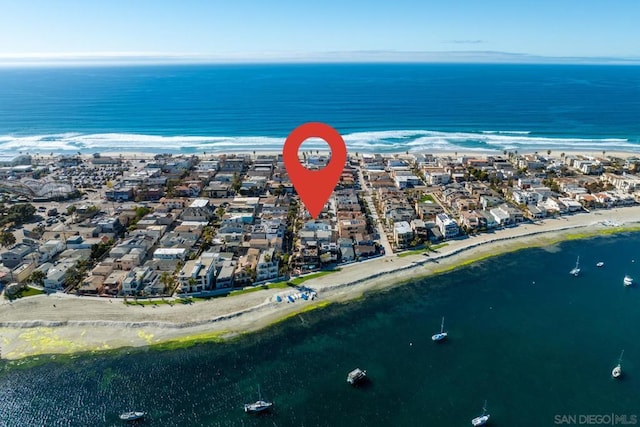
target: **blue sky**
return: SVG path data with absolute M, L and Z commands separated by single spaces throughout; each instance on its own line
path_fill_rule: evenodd
M 286 0 L 193 0 L 189 1 L 111 0 L 98 2 L 86 0 L 22 1 L 0 0 L 0 59 L 47 56 L 137 56 L 225 60 L 260 60 L 296 58 L 302 60 L 334 58 L 368 58 L 388 59 L 448 57 L 449 52 L 466 52 L 452 57 L 468 58 L 476 56 L 499 57 L 495 52 L 530 55 L 533 59 L 545 57 L 595 57 L 640 58 L 640 0 L 539 0 L 535 1 L 501 0 L 398 0 L 394 1 L 328 0 L 324 1 Z

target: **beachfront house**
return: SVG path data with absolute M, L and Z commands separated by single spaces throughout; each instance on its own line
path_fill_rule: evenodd
M 441 213 L 436 216 L 436 224 L 444 238 L 445 239 L 450 239 L 458 236 L 459 232 L 459 228 L 458 224 L 445 213 Z
M 62 289 L 64 286 L 64 282 L 70 269 L 76 264 L 75 260 L 70 262 L 65 262 L 59 263 L 52 268 L 49 269 L 45 278 L 44 279 L 44 287 L 48 289 L 55 290 Z
M 188 260 L 180 270 L 177 277 L 179 283 L 178 292 L 183 293 L 188 293 L 201 292 L 212 288 L 214 275 L 216 270 L 216 261 L 217 257 L 213 256 L 201 256 L 195 260 Z
M 145 290 L 157 287 L 160 277 L 157 271 L 152 269 L 147 266 L 140 266 L 134 268 L 128 272 L 122 283 L 122 293 L 126 295 L 134 295 L 143 289 Z
M 409 222 L 405 221 L 402 221 L 394 223 L 393 230 L 394 242 L 397 248 L 400 249 L 409 247 L 414 238 L 414 232 Z
M 218 272 L 216 279 L 215 289 L 220 289 L 231 288 L 234 284 L 234 278 L 235 266 L 233 261 L 226 260 L 222 262 L 222 265 Z
M 259 282 L 277 278 L 278 276 L 278 260 L 276 256 L 273 248 L 261 252 L 259 258 L 256 268 L 256 281 Z

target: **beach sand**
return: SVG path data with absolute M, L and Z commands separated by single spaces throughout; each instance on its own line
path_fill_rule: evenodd
M 640 207 L 629 207 L 574 215 L 516 227 L 449 242 L 435 252 L 400 257 L 393 255 L 344 266 L 339 271 L 305 281 L 304 285 L 316 291 L 318 297 L 312 301 L 298 300 L 288 304 L 286 295 L 298 291 L 294 288 L 268 289 L 235 296 L 222 297 L 190 304 L 126 305 L 122 299 L 71 296 L 64 294 L 40 295 L 9 302 L 4 300 L 0 306 L 0 350 L 4 359 L 18 359 L 33 355 L 71 353 L 153 345 L 169 342 L 178 345 L 196 340 L 212 340 L 228 338 L 258 330 L 301 312 L 339 302 L 344 302 L 359 298 L 366 292 L 391 287 L 408 280 L 443 272 L 480 259 L 523 248 L 543 246 L 567 239 L 629 230 L 640 231 Z M 616 228 L 602 223 L 607 220 L 622 225 Z M 282 302 L 276 302 L 276 294 L 284 297 Z

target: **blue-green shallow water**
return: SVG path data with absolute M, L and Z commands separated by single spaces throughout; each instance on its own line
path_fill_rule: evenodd
M 526 250 L 487 260 L 471 267 L 368 296 L 364 300 L 306 314 L 235 343 L 200 345 L 179 351 L 141 351 L 108 356 L 86 356 L 27 369 L 5 369 L 0 376 L 0 426 L 87 426 L 120 425 L 119 412 L 132 409 L 149 411 L 144 426 L 465 426 L 479 413 L 486 398 L 493 426 L 554 426 L 555 415 L 610 414 L 640 414 L 640 288 L 625 289 L 621 282 L 627 272 L 640 282 L 640 259 L 631 262 L 638 253 L 639 234 L 570 242 L 548 248 Z M 263 416 L 249 416 L 242 412 L 242 404 L 257 398 L 257 384 L 261 385 L 263 397 L 276 401 L 275 410 Z M 355 389 L 346 384 L 346 373 L 357 366 L 367 369 L 371 382 Z M 450 341 L 440 345 L 434 344 L 429 337 L 439 329 L 441 315 L 445 315 Z M 610 376 L 621 350 L 625 348 L 624 379 L 616 382 Z M 582 275 L 576 279 L 568 274 L 580 254 Z M 606 263 L 604 269 L 594 266 L 600 259 Z

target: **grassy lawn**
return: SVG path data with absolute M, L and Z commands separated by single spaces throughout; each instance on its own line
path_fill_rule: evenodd
M 42 290 L 35 289 L 33 288 L 28 287 L 26 288 L 21 290 L 10 298 L 5 294 L 5 299 L 15 300 L 15 299 L 32 296 L 37 295 L 45 294 L 46 293 Z
M 435 251 L 439 249 L 448 245 L 448 243 L 440 243 L 442 244 L 433 245 L 429 247 L 424 247 L 424 246 L 418 249 L 407 251 L 397 254 L 398 257 L 404 257 L 412 255 L 420 254 L 431 251 Z
M 271 289 L 286 288 L 290 286 L 286 282 L 280 282 L 276 283 L 272 283 L 267 285 L 261 285 L 233 291 L 228 296 L 232 296 L 239 295 L 254 292 L 262 290 Z
M 400 253 L 397 254 L 398 257 L 404 257 L 414 255 L 421 254 L 430 250 L 428 249 L 430 248 L 422 247 L 421 248 L 407 251 Z
M 420 198 L 420 202 L 430 202 L 435 203 L 435 201 L 433 197 L 431 195 L 427 194 L 425 195 L 424 195 Z
M 321 271 L 316 273 L 310 274 L 306 276 L 293 279 L 288 282 L 289 284 L 297 286 L 308 280 L 324 276 L 337 271 L 340 271 L 339 267 L 338 269 L 329 270 L 325 271 Z

